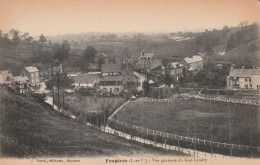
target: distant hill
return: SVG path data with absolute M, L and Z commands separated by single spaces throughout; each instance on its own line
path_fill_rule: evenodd
M 175 153 L 173 152 L 162 150 L 148 146 L 144 146 L 137 143 L 131 142 L 116 136 L 104 133 L 98 129 L 92 128 L 82 124 L 80 124 L 71 119 L 61 115 L 56 111 L 52 110 L 51 106 L 48 105 L 31 96 L 22 96 L 17 94 L 5 87 L 0 87 L 0 144 L 0 156 L 3 157 L 52 157 L 69 157 L 82 156 L 86 157 L 93 156 L 104 156 L 119 155 L 123 156 L 136 155 L 159 155 L 157 154 L 175 155 Z

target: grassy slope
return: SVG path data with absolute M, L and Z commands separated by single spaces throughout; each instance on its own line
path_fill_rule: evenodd
M 82 125 L 68 118 L 59 115 L 58 112 L 52 110 L 50 106 L 40 102 L 29 96 L 18 96 L 5 88 L 3 86 L 0 90 L 0 133 L 1 150 L 0 155 L 3 157 L 18 157 L 53 156 L 94 156 L 117 155 L 139 155 L 146 154 L 150 155 L 163 154 L 168 154 L 173 155 L 176 153 L 157 149 L 147 146 L 143 146 L 139 144 L 122 139 L 122 138 L 106 134 L 99 130 Z
M 210 121 L 212 121 L 213 129 L 213 141 L 225 142 L 229 142 L 229 119 L 228 106 L 231 110 L 232 128 L 232 143 L 250 145 L 250 110 L 252 110 L 253 124 L 252 123 L 253 133 L 253 142 L 255 146 L 259 145 L 257 126 L 257 106 L 251 106 L 239 104 L 229 104 L 221 102 L 215 102 L 196 100 L 188 99 L 190 100 L 182 100 L 176 99 L 173 103 L 133 102 L 117 113 L 117 119 L 131 124 L 131 118 L 134 117 L 134 125 L 142 126 L 149 129 L 162 131 L 183 136 L 194 137 L 193 112 L 194 111 L 196 119 L 196 132 L 197 138 L 210 140 Z M 211 108 L 212 113 L 209 112 Z

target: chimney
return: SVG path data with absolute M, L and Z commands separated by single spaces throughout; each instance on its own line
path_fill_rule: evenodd
M 231 67 L 230 71 L 231 69 L 231 72 L 234 68 L 235 64 L 232 64 Z
M 242 68 L 243 69 L 245 69 L 243 65 Z
M 144 56 L 145 52 L 145 50 L 142 50 L 141 55 L 142 56 Z

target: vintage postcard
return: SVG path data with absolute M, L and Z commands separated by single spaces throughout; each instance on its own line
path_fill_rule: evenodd
M 260 44 L 259 21 L 259 0 L 253 0 L 0 0 L 0 165 L 19 164 L 121 164 L 129 165 L 146 164 L 242 164 L 260 164 Z

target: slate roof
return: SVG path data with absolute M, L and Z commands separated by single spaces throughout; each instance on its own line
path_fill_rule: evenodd
M 121 64 L 117 64 L 112 63 L 108 64 L 103 64 L 101 68 L 102 73 L 117 73 L 121 72 Z
M 230 71 L 229 76 L 230 77 L 251 77 L 252 74 L 260 74 L 260 70 L 258 69 L 253 70 L 255 69 L 234 69 Z
M 190 58 L 188 57 L 184 58 L 184 61 L 189 64 L 192 63 L 196 62 L 203 61 L 203 58 L 201 57 L 202 56 L 196 55 Z
M 99 81 L 123 81 L 123 76 L 105 76 Z
M 6 71 L 2 71 L 1 74 L 2 77 L 5 81 L 7 78 L 8 77 L 12 78 L 13 76 L 9 70 L 4 70 Z
M 139 58 L 146 57 L 149 58 L 147 57 L 152 58 L 153 58 L 153 56 L 157 53 L 151 52 L 153 53 L 148 53 L 144 52 L 143 55 L 142 54 Z
M 28 77 L 16 76 L 14 77 L 13 78 L 14 82 L 26 83 L 28 81 Z
M 183 67 L 183 65 L 177 62 L 170 63 L 170 64 L 172 68 L 175 68 L 176 69 L 177 68 Z M 179 66 L 178 65 L 179 65 Z M 178 67 L 177 66 L 178 66 Z
M 80 83 L 83 84 L 87 83 L 89 84 L 93 84 L 97 83 L 99 79 L 97 75 L 91 74 L 80 74 L 76 77 L 75 82 L 76 84 Z
M 31 73 L 34 72 L 38 72 L 39 71 L 36 67 L 32 66 L 28 66 L 27 68 L 26 66 L 26 70 Z

